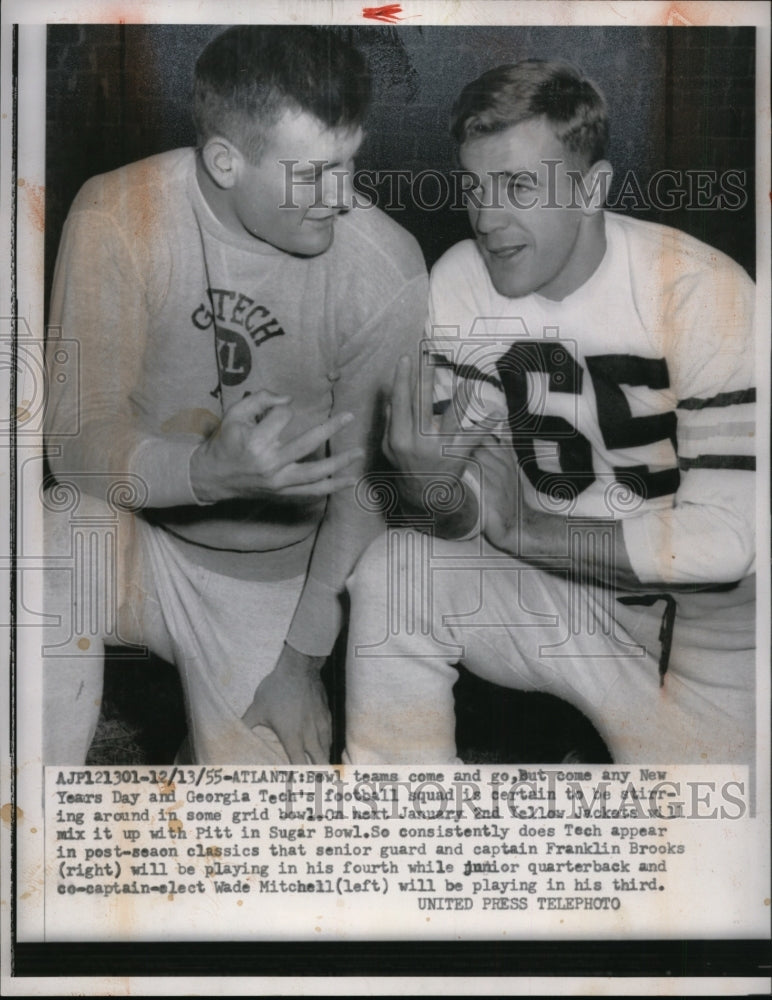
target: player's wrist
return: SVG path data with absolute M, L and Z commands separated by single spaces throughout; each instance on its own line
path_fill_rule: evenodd
M 189 464 L 189 478 L 191 489 L 198 503 L 203 506 L 213 504 L 226 497 L 219 488 L 211 474 L 210 465 L 207 459 L 206 442 L 202 442 L 190 455 Z
M 438 523 L 438 533 L 448 540 L 465 541 L 478 536 L 482 530 L 481 521 L 482 504 L 479 480 L 473 467 L 466 466 L 457 480 L 457 484 L 461 491 L 457 499 L 452 496 L 448 499 L 449 504 L 458 504 L 453 509 L 446 512 L 438 511 L 435 516 Z
M 303 674 L 317 674 L 325 664 L 328 657 L 304 653 L 298 650 L 287 641 L 285 641 L 277 666 L 282 671 Z

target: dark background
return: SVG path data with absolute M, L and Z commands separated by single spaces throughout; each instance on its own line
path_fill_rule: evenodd
M 563 58 L 582 68 L 606 95 L 613 132 L 608 156 L 616 171 L 609 199 L 614 204 L 621 180 L 633 170 L 644 193 L 649 178 L 658 170 L 746 171 L 747 204 L 739 211 L 702 210 L 691 204 L 675 211 L 626 207 L 630 214 L 681 228 L 728 253 L 754 275 L 755 30 L 751 28 L 555 27 L 396 27 L 338 28 L 367 54 L 374 77 L 374 97 L 367 123 L 368 134 L 356 164 L 360 169 L 451 170 L 455 164 L 448 128 L 451 104 L 462 87 L 491 66 L 528 57 Z M 195 143 L 189 108 L 193 67 L 199 51 L 222 28 L 204 25 L 53 25 L 48 27 L 46 185 L 46 301 L 62 224 L 76 191 L 87 178 L 151 154 Z M 458 690 L 459 747 L 465 759 L 516 762 L 563 760 L 567 755 L 590 762 L 608 759 L 596 733 L 566 705 L 546 696 L 502 692 L 462 672 Z M 107 662 L 104 712 L 90 762 L 161 763 L 170 760 L 185 728 L 175 669 L 158 661 L 122 662 Z M 470 234 L 464 211 L 427 211 L 409 206 L 394 215 L 419 239 L 429 266 L 452 244 Z M 333 690 L 342 690 L 342 660 L 339 650 L 326 669 Z

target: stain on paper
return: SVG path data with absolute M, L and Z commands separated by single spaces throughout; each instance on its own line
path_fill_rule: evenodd
M 0 808 L 0 818 L 5 823 L 10 826 L 14 819 L 14 807 L 15 809 L 15 818 L 16 822 L 21 822 L 23 818 L 23 812 L 20 807 L 15 807 L 10 803 L 5 803 Z

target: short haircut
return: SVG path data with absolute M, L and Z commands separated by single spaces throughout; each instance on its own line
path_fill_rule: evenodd
M 209 43 L 198 58 L 195 69 L 193 113 L 199 146 L 216 135 L 228 139 L 252 162 L 258 162 L 271 128 L 286 110 L 310 113 L 328 127 L 354 128 L 362 122 L 370 95 L 370 77 L 364 57 L 338 34 L 328 29 L 311 27 L 259 26 L 236 26 L 225 31 Z
M 453 108 L 451 133 L 460 145 L 476 136 L 498 132 L 529 119 L 544 118 L 567 151 L 582 159 L 589 166 L 604 158 L 609 132 L 605 101 L 597 87 L 569 63 L 531 59 L 514 64 L 503 65 L 488 71 L 464 88 Z

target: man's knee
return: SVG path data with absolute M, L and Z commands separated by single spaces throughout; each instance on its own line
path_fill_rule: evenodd
M 113 638 L 119 609 L 125 599 L 128 549 L 133 532 L 131 515 L 119 512 L 102 501 L 83 493 L 57 492 L 55 487 L 45 493 L 43 500 L 43 549 L 44 609 L 53 630 L 48 640 L 56 645 L 62 641 L 61 631 L 82 650 L 85 639 L 91 643 Z
M 347 583 L 349 591 L 354 598 L 365 596 L 375 599 L 382 598 L 389 593 L 396 594 L 400 586 L 412 586 L 411 581 L 419 579 L 428 569 L 433 547 L 440 543 L 429 534 L 416 529 L 406 528 L 402 529 L 391 529 L 374 540 L 361 556 Z
M 347 581 L 347 586 L 352 598 L 356 599 L 364 595 L 376 595 L 380 593 L 385 593 L 389 570 L 388 543 L 389 534 L 382 534 L 375 539 L 362 554 Z

